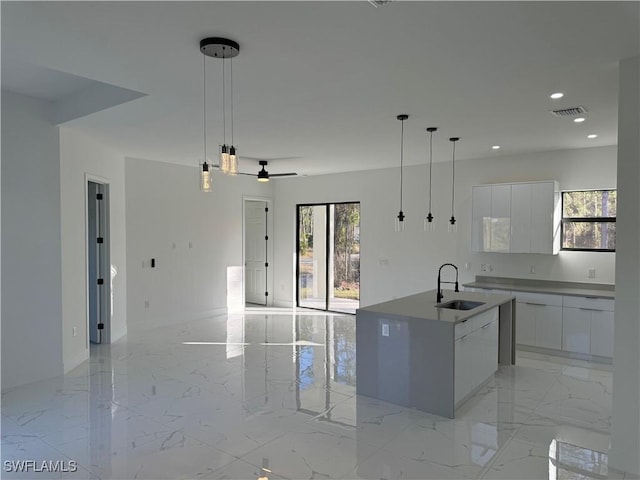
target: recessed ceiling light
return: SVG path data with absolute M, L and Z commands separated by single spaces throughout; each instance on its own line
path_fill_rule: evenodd
M 493 150 L 497 150 L 501 148 L 501 146 L 499 145 L 493 145 L 492 148 Z
M 585 121 L 585 118 L 583 117 L 577 117 L 579 118 L 575 118 L 574 121 L 576 123 L 581 123 Z
M 564 95 L 564 94 L 560 92 L 557 92 L 550 95 L 550 98 L 555 99 L 559 99 L 563 97 Z
M 590 139 L 594 139 L 598 137 L 598 135 L 596 134 L 591 134 L 587 135 L 587 138 Z

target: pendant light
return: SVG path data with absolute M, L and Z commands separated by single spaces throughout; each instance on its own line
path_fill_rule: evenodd
M 239 44 L 235 41 L 224 38 L 216 37 L 211 37 L 200 40 L 200 50 L 205 56 L 222 59 L 222 66 L 223 126 L 223 143 L 220 148 L 219 167 L 221 173 L 228 175 L 236 175 L 238 172 L 238 162 L 237 149 L 233 142 L 233 75 L 232 58 L 236 57 L 239 53 Z M 230 100 L 231 112 L 230 118 L 232 137 L 230 147 L 226 143 L 226 125 L 227 121 L 226 106 L 227 101 L 226 94 L 226 74 L 225 67 L 227 58 L 230 59 L 231 67 L 231 96 Z M 206 131 L 205 133 L 205 143 L 206 141 Z
M 395 221 L 395 232 L 403 232 L 405 229 L 405 222 L 404 224 L 405 216 L 403 210 L 402 211 L 403 205 L 403 154 L 404 132 L 404 121 L 408 119 L 408 115 L 402 114 L 397 116 L 397 120 L 401 120 L 401 137 L 400 160 L 400 209 Z
M 207 151 L 206 134 L 207 130 L 206 121 L 206 68 L 205 57 L 203 57 L 203 129 L 204 133 L 203 138 L 203 148 L 204 160 L 199 165 L 199 179 L 200 191 L 209 193 L 213 191 L 212 184 L 212 180 L 210 168 L 210 165 L 207 160 Z
M 451 137 L 449 140 L 453 143 L 452 164 L 452 185 L 451 216 L 448 227 L 448 232 L 453 233 L 457 233 L 457 227 L 456 220 L 454 214 L 455 190 L 455 143 L 460 139 L 457 137 Z
M 428 213 L 426 217 L 424 223 L 424 231 L 429 232 L 435 232 L 435 223 L 433 222 L 434 218 L 432 214 L 432 146 L 433 132 L 437 131 L 437 127 L 430 127 L 425 130 L 430 133 L 429 150 L 429 178 L 428 201 Z

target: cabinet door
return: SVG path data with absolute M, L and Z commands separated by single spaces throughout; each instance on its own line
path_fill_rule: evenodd
M 456 404 L 463 398 L 471 392 L 472 385 L 473 346 L 468 334 L 455 341 L 454 380 L 454 400 Z
M 563 310 L 563 316 L 562 320 L 563 326 L 563 340 L 562 349 L 566 351 L 589 354 L 591 349 L 591 312 L 578 308 L 571 308 L 565 307 Z
M 490 252 L 508 253 L 510 249 L 511 227 L 510 229 L 511 215 L 511 184 L 506 185 L 493 185 L 491 189 L 491 225 Z
M 531 253 L 531 225 L 532 203 L 532 184 L 513 184 L 511 190 L 511 234 L 510 253 Z
M 532 183 L 531 200 L 531 253 L 552 254 L 558 252 L 554 252 L 554 235 L 559 235 L 559 229 L 557 232 L 554 223 L 554 212 L 556 200 L 558 196 L 555 192 L 555 182 Z
M 535 323 L 535 335 L 536 341 L 535 345 L 540 347 L 561 350 L 562 348 L 562 307 L 545 305 L 534 305 Z
M 591 354 L 609 357 L 613 357 L 614 327 L 614 313 L 610 311 L 591 311 Z
M 495 373 L 498 368 L 498 319 L 486 322 L 477 332 L 478 354 L 474 363 L 474 383 L 473 388 L 475 388 Z
M 490 245 L 491 209 L 491 184 L 484 186 L 476 186 L 472 187 L 472 251 L 477 252 L 482 252 L 489 251 Z
M 523 302 L 517 302 L 516 309 L 516 344 L 535 346 L 535 321 L 533 308 L 535 307 Z

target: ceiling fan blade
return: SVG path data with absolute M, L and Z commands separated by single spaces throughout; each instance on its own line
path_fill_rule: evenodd
M 269 174 L 269 177 L 279 177 L 292 176 L 296 176 L 299 174 L 292 172 L 288 173 L 281 173 Z
M 241 175 L 254 176 L 254 177 L 258 175 L 257 174 L 253 174 L 249 173 L 238 172 L 238 175 Z

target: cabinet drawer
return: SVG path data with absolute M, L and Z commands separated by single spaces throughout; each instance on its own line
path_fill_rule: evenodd
M 487 324 L 498 319 L 498 307 L 491 308 L 492 309 L 472 317 L 465 321 L 456 324 L 454 329 L 455 331 L 455 338 L 456 340 L 473 332 L 481 328 Z
M 579 308 L 602 311 L 614 311 L 614 300 L 610 299 L 602 298 L 578 296 L 563 296 L 563 305 L 566 307 Z
M 511 293 L 516 297 L 516 301 L 522 303 L 527 303 L 536 305 L 563 306 L 563 296 L 559 295 L 549 294 L 544 294 L 525 292 L 516 292 Z

